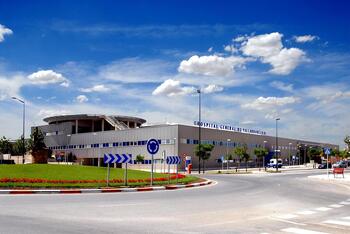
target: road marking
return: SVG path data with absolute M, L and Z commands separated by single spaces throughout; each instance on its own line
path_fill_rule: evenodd
M 341 218 L 344 219 L 350 220 L 350 216 L 346 217 Z
M 325 207 L 318 207 L 320 208 L 316 208 L 315 210 L 320 211 L 327 211 L 332 209 L 333 208 Z
M 287 214 L 283 215 L 280 215 L 275 217 L 282 219 L 290 219 L 298 217 L 297 215 L 291 214 Z
M 339 208 L 344 206 L 345 205 L 333 204 L 328 206 L 334 208 Z
M 342 202 L 338 203 L 340 204 L 345 205 L 350 205 L 350 202 L 344 201 Z
M 345 226 L 350 226 L 350 222 L 346 221 L 336 220 L 327 220 L 322 223 L 333 224 Z
M 301 234 L 327 234 L 327 233 L 315 231 L 303 229 L 295 228 L 288 228 L 284 229 L 281 229 L 281 231 L 290 233 Z
M 287 223 L 297 225 L 304 226 L 307 224 L 299 223 L 283 219 L 276 218 L 272 217 L 269 217 L 269 219 L 273 220 Z
M 306 210 L 304 211 L 297 212 L 297 214 L 306 215 L 310 215 L 316 213 L 315 211 Z

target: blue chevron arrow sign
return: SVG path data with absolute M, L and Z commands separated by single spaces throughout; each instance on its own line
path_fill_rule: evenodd
M 181 162 L 181 158 L 178 156 L 167 156 L 166 161 L 167 164 L 180 164 Z
M 104 154 L 104 162 L 105 164 L 114 163 L 130 163 L 132 160 L 132 155 L 130 154 Z

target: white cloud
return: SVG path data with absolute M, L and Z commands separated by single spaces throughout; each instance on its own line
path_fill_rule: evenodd
M 331 103 L 336 101 L 350 98 L 350 93 L 349 88 L 346 84 L 332 83 L 334 84 L 329 84 L 312 86 L 305 88 L 301 90 L 301 94 L 307 97 L 316 99 L 316 100 L 320 101 L 319 105 L 316 105 L 321 109 L 323 105 Z
M 163 60 L 147 60 L 139 58 L 128 58 L 115 61 L 104 66 L 99 67 L 97 76 L 100 79 L 117 81 L 123 83 L 137 83 L 156 82 L 160 82 L 170 77 L 169 73 L 173 72 L 173 70 L 176 65 L 170 63 Z M 95 79 L 97 77 L 92 77 Z
M 5 37 L 4 39 L 5 35 L 9 35 L 13 34 L 13 31 L 10 29 L 5 27 L 4 25 L 0 24 L 0 42 L 4 41 Z
M 84 95 L 80 95 L 76 97 L 76 101 L 80 103 L 83 103 L 88 101 L 89 99 Z
M 226 45 L 225 47 L 224 45 L 224 50 L 227 52 L 233 53 L 237 53 L 238 51 L 238 49 L 233 45 Z
M 92 87 L 88 88 L 84 88 L 78 89 L 82 92 L 88 93 L 95 92 L 107 92 L 111 89 L 107 87 L 106 87 L 102 84 L 100 85 L 96 85 Z
M 20 75 L 14 75 L 16 76 L 8 77 L 4 77 L 0 76 L 0 101 L 2 101 L 6 99 L 10 99 L 13 96 L 20 97 L 20 90 L 23 85 L 24 85 L 25 81 L 24 77 Z
M 65 110 L 49 109 L 41 109 L 37 114 L 39 117 L 44 118 L 52 116 L 60 115 L 64 115 L 71 114 L 71 111 Z
M 247 36 L 239 36 L 235 38 L 234 37 L 233 42 L 242 42 L 246 40 Z
M 204 56 L 199 56 L 195 55 L 187 60 L 183 60 L 180 64 L 178 71 L 184 73 L 201 75 L 212 76 L 226 76 L 232 73 L 236 67 L 237 68 L 242 67 L 249 59 L 241 57 L 229 56 L 231 57 L 221 57 L 216 55 Z
M 169 79 L 165 81 L 152 92 L 152 95 L 165 95 L 170 97 L 173 96 L 180 96 L 188 94 L 192 94 L 196 92 L 196 89 L 193 87 L 182 87 L 180 81 L 172 80 L 173 79 Z
M 213 47 L 209 47 L 211 48 L 208 48 L 208 52 L 212 52 L 213 51 Z
M 242 106 L 243 108 L 261 110 L 268 109 L 276 107 L 280 107 L 288 104 L 292 104 L 298 102 L 299 100 L 298 98 L 294 97 L 260 97 L 256 99 L 253 102 L 244 104 Z
M 205 87 L 201 90 L 202 92 L 207 94 L 212 93 L 219 92 L 223 91 L 223 87 L 215 85 L 216 84 L 211 84 Z
M 54 72 L 53 70 L 40 70 L 40 71 L 33 73 L 30 75 L 28 77 L 32 84 L 41 85 L 52 84 L 61 83 L 61 87 L 62 86 L 66 87 L 69 86 L 69 80 L 65 78 L 62 74 Z
M 318 38 L 318 37 L 310 35 L 305 35 L 301 36 L 295 36 L 293 37 L 295 41 L 299 43 L 303 43 L 310 42 Z
M 305 53 L 301 50 L 296 48 L 292 48 L 288 49 L 284 48 L 277 55 L 269 57 L 264 59 L 263 62 L 268 63 L 269 63 L 274 67 L 269 72 L 274 74 L 283 75 L 287 75 L 291 73 L 302 61 L 306 61 L 305 57 Z
M 282 82 L 278 81 L 274 81 L 270 83 L 270 86 L 280 90 L 288 92 L 292 92 L 293 90 L 293 84 L 286 84 Z
M 255 36 L 248 38 L 248 40 L 244 42 L 241 48 L 244 55 L 255 57 L 260 59 L 262 63 L 266 63 L 271 64 L 273 68 L 269 72 L 274 74 L 283 75 L 287 75 L 291 73 L 301 62 L 306 60 L 305 57 L 305 52 L 297 48 L 292 48 L 288 49 L 283 47 L 281 39 L 282 39 L 283 35 L 277 32 Z

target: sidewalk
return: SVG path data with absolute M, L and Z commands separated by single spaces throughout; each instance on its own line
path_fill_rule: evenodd
M 337 182 L 341 183 L 348 184 L 350 185 L 350 173 L 344 173 L 344 179 L 342 175 L 339 175 L 339 174 L 334 177 L 330 170 L 330 172 L 328 176 L 327 177 L 326 171 L 324 174 L 320 175 L 316 175 L 308 176 L 309 179 L 323 180 L 326 181 Z

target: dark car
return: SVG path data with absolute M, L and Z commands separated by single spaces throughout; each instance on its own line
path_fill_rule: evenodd
M 319 169 L 327 169 L 327 163 L 323 163 L 319 165 L 318 168 Z M 328 168 L 332 168 L 332 164 L 330 163 L 328 163 Z

